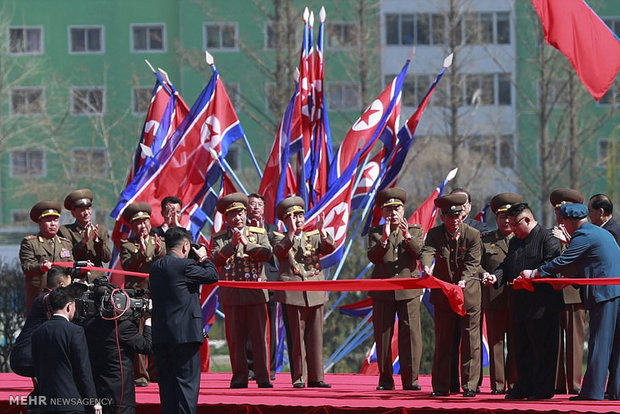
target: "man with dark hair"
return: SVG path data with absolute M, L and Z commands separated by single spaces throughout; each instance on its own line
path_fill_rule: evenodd
M 563 307 L 562 293 L 545 284 L 535 284 L 533 292 L 510 289 L 511 316 L 514 328 L 518 380 L 511 391 L 506 395 L 506 399 L 549 399 L 554 395 L 559 333 L 559 313 Z M 537 223 L 529 206 L 525 203 L 518 203 L 510 207 L 507 212 L 509 222 L 515 236 L 510 240 L 506 257 L 493 274 L 484 273 L 483 282 L 487 285 L 493 284 L 497 287 L 511 283 L 520 276 L 521 271 L 537 267 L 559 255 L 561 246 L 550 230 L 544 228 Z
M 207 258 L 206 248 L 202 245 L 198 250 L 192 247 L 192 233 L 180 227 L 172 227 L 166 231 L 165 238 L 167 254 L 152 264 L 150 272 L 151 292 L 153 303 L 152 321 L 153 325 L 153 347 L 158 366 L 159 376 L 158 380 L 162 413 L 196 413 L 200 382 L 200 348 L 204 339 L 204 326 L 200 304 L 200 285 L 215 283 L 218 279 L 217 269 Z M 188 259 L 191 251 L 199 260 Z
M 83 412 L 87 409 L 94 409 L 96 414 L 101 414 L 102 408 L 97 398 L 89 360 L 87 344 L 83 328 L 70 322 L 73 318 L 75 311 L 75 300 L 83 291 L 81 285 L 74 284 L 69 286 L 55 289 L 48 296 L 50 307 L 53 313 L 52 318 L 35 330 L 32 336 L 32 353 L 36 376 L 38 380 L 38 395 L 44 396 L 47 402 L 46 410 L 53 412 Z M 50 406 L 54 400 L 58 405 Z
M 31 308 L 24 325 L 11 351 L 10 358 L 10 365 L 12 370 L 19 375 L 29 377 L 35 377 L 31 346 L 31 340 L 33 332 L 42 324 L 51 317 L 48 304 L 47 296 L 53 290 L 60 287 L 67 286 L 72 282 L 67 268 L 53 267 L 48 271 L 47 278 L 47 286 L 39 296 L 34 301 Z
M 274 232 L 277 232 L 277 226 L 266 222 L 264 217 L 265 201 L 263 196 L 257 193 L 248 194 L 247 225 L 258 228 L 263 228 L 267 233 L 268 239 L 272 245 L 276 236 Z M 274 291 L 268 291 L 269 299 L 267 303 L 267 308 L 269 319 L 269 338 L 270 360 L 270 379 L 274 381 L 277 362 L 277 340 L 278 333 L 276 325 L 277 313 L 277 302 L 273 299 Z M 265 262 L 263 268 L 268 281 L 278 281 L 278 270 L 274 256 L 269 261 Z M 286 330 L 287 349 L 291 358 L 291 342 L 285 305 L 281 303 L 284 323 Z M 250 379 L 254 379 L 251 342 L 248 340 L 246 344 L 246 352 L 248 360 L 249 375 Z
M 588 343 L 588 364 L 579 395 L 569 399 L 574 400 L 603 400 L 608 371 L 610 367 L 610 380 L 609 397 L 613 400 L 620 400 L 620 351 L 618 347 L 620 343 L 620 286 L 614 285 L 581 286 L 581 292 L 590 316 L 590 337 Z M 620 275 L 620 249 L 609 233 L 587 222 L 588 208 L 582 204 L 563 204 L 560 209 L 566 229 L 571 238 L 567 249 L 558 257 L 534 270 L 523 270 L 522 276 L 528 278 L 549 277 L 569 264 L 579 268 L 578 277 L 593 278 L 612 278 Z
M 479 269 L 481 257 L 481 241 L 480 232 L 462 222 L 463 205 L 468 201 L 464 194 L 455 193 L 437 198 L 434 203 L 441 212 L 442 225 L 429 230 L 420 259 L 420 263 L 426 275 L 432 274 L 439 279 L 457 285 L 463 289 L 466 315 L 460 316 L 454 312 L 444 294 L 437 290 L 432 290 L 430 299 L 434 306 L 435 338 L 435 348 L 432 372 L 433 397 L 449 395 L 451 389 L 453 352 L 456 352 L 453 343 L 455 330 L 460 329 L 461 383 L 464 397 L 475 397 L 480 375 L 481 344 L 480 337 L 481 293 L 480 282 L 475 277 Z M 430 270 L 434 260 L 434 269 Z
M 151 233 L 153 235 L 157 235 L 163 237 L 168 228 L 180 226 L 180 223 L 182 211 L 182 201 L 178 197 L 168 196 L 161 201 L 161 214 L 164 220 L 161 226 L 152 228 Z
M 114 414 L 121 413 L 130 414 L 135 412 L 135 388 L 133 367 L 136 353 L 149 354 L 152 348 L 150 318 L 146 319 L 143 335 L 138 332 L 138 321 L 131 317 L 124 317 L 102 314 L 102 310 L 111 305 L 113 285 L 106 285 L 97 287 L 94 298 L 96 309 L 99 313 L 89 320 L 86 325 L 85 330 L 96 391 L 99 399 L 105 398 L 110 402 L 103 407 L 104 414 Z M 125 295 L 124 291 L 116 291 L 114 295 Z
M 467 202 L 463 206 L 462 218 L 462 222 L 478 230 L 481 234 L 485 234 L 488 230 L 486 223 L 479 221 L 475 220 L 469 216 L 471 212 L 472 206 L 471 202 L 472 202 L 471 196 L 469 192 L 463 188 L 457 187 L 452 190 L 449 194 L 463 194 L 467 196 Z
M 111 254 L 108 231 L 103 224 L 94 224 L 92 220 L 93 213 L 92 208 L 93 196 L 91 190 L 87 189 L 82 189 L 74 191 L 67 195 L 64 201 L 64 205 L 65 209 L 69 210 L 75 219 L 74 223 L 61 226 L 59 234 L 70 240 L 73 246 L 73 255 L 75 261 L 90 261 L 94 266 L 101 267 L 111 259 Z M 88 277 L 89 281 L 92 281 L 98 277 L 107 275 L 101 271 L 90 271 Z
M 601 227 L 611 233 L 619 246 L 620 246 L 620 227 L 614 219 L 613 216 L 613 204 L 607 195 L 603 194 L 596 194 L 590 198 L 588 206 L 588 214 L 591 222 L 595 225 Z

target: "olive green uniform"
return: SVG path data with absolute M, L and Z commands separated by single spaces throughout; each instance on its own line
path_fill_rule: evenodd
M 59 234 L 70 241 L 73 246 L 72 252 L 75 261 L 90 261 L 97 267 L 103 267 L 103 264 L 109 262 L 111 258 L 111 254 L 109 236 L 107 229 L 102 225 L 98 225 L 98 241 L 90 240 L 85 244 L 81 243 L 84 237 L 85 229 L 77 222 L 62 226 L 59 231 Z M 98 277 L 107 275 L 107 272 L 97 271 L 90 271 L 89 282 Z

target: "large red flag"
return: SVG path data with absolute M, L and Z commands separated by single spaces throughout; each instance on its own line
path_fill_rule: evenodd
M 531 0 L 534 6 L 543 26 L 546 41 L 564 54 L 574 68 L 577 74 L 586 88 L 597 101 L 605 94 L 613 82 L 620 68 L 620 41 L 610 29 L 590 7 L 582 0 Z

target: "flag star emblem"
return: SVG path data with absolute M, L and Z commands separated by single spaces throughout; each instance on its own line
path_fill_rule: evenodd
M 338 241 L 346 236 L 348 217 L 348 205 L 346 202 L 342 202 L 332 209 L 326 217 L 325 220 L 325 227 L 328 232 L 333 236 L 334 241 Z
M 365 130 L 373 127 L 378 124 L 381 119 L 382 115 L 384 111 L 383 105 L 381 101 L 377 99 L 371 105 L 362 115 L 358 121 L 353 125 L 352 130 L 357 131 Z

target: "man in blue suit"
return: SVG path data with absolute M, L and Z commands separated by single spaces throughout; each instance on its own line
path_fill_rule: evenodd
M 152 322 L 152 339 L 154 351 L 158 366 L 160 399 L 162 413 L 196 413 L 200 382 L 200 347 L 204 340 L 202 315 L 199 297 L 200 285 L 215 283 L 218 279 L 218 273 L 215 267 L 207 258 L 207 253 L 204 246 L 197 250 L 191 246 L 192 234 L 181 227 L 172 227 L 165 232 L 166 255 L 152 264 L 150 270 L 150 284 L 153 303 Z M 198 260 L 188 259 L 191 250 Z
M 610 399 L 620 399 L 620 285 L 584 285 L 580 289 L 584 305 L 589 311 L 590 338 L 588 344 L 588 364 L 579 395 L 570 398 L 580 400 L 603 400 L 608 369 L 611 366 L 611 375 L 615 377 L 613 389 L 609 389 Z M 521 273 L 522 277 L 547 277 L 551 274 L 559 272 L 565 266 L 573 264 L 579 270 L 578 274 L 586 278 L 609 278 L 620 277 L 620 249 L 611 234 L 607 231 L 587 222 L 588 208 L 582 204 L 565 204 L 560 207 L 560 213 L 565 220 L 564 224 L 567 231 L 572 237 L 568 246 L 562 255 L 532 271 L 527 269 Z

